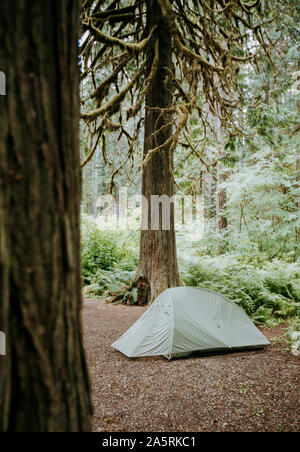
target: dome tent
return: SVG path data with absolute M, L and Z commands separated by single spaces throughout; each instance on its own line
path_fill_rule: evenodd
M 195 351 L 210 352 L 252 348 L 261 348 L 269 344 L 267 340 L 242 309 L 233 302 L 227 299 L 222 295 L 209 290 L 195 287 L 177 287 L 168 289 L 161 293 L 145 312 L 117 341 L 113 343 L 112 347 L 129 357 L 157 356 L 161 355 L 169 359 L 186 356 Z

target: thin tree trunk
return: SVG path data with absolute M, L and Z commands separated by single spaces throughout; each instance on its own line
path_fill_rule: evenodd
M 226 230 L 228 225 L 228 221 L 225 214 L 226 198 L 226 190 L 221 186 L 223 182 L 225 182 L 227 178 L 227 175 L 221 162 L 218 160 L 217 169 L 217 173 L 216 196 L 216 210 L 217 228 L 220 233 Z M 219 157 L 225 157 L 225 152 L 221 144 L 222 132 L 220 119 L 218 117 L 214 117 L 213 119 L 216 137 L 217 143 L 219 150 Z
M 228 222 L 227 218 L 225 214 L 226 198 L 226 190 L 220 185 L 227 180 L 227 176 L 221 163 L 218 162 L 217 172 L 217 176 L 218 182 L 217 182 L 216 205 L 217 225 L 219 233 L 226 230 L 228 226 Z M 221 150 L 220 156 L 225 155 Z
M 170 221 L 170 230 L 164 230 L 160 217 L 159 230 L 151 230 L 151 195 L 166 195 L 171 199 L 174 193 L 171 171 L 173 167 L 173 156 L 169 149 L 164 149 L 154 154 L 154 155 L 144 170 L 142 184 L 142 192 L 148 203 L 148 210 L 143 205 L 143 215 L 147 216 L 149 229 L 141 231 L 140 259 L 138 271 L 138 301 L 141 305 L 150 302 L 167 288 L 181 285 L 178 269 L 176 250 L 176 239 L 174 225 L 174 207 L 171 202 Z M 172 125 L 166 125 L 173 121 L 173 114 L 162 110 L 173 106 L 172 85 L 166 67 L 173 70 L 172 57 L 172 39 L 167 25 L 164 21 L 157 0 L 147 0 L 148 22 L 149 30 L 156 24 L 158 28 L 157 35 L 154 39 L 159 39 L 159 61 L 156 76 L 146 97 L 146 106 L 144 156 L 146 156 L 150 150 L 164 143 L 172 134 L 173 130 Z M 152 48 L 152 62 L 154 57 L 154 42 Z M 149 74 L 151 69 L 149 65 Z
M 296 239 L 295 256 L 295 260 L 297 260 L 300 256 L 300 227 L 296 227 Z M 300 158 L 298 158 L 297 161 L 296 165 L 297 173 L 297 188 L 300 188 Z M 300 202 L 298 199 L 297 204 L 297 205 L 298 215 L 300 211 Z
M 300 227 L 296 227 L 295 234 L 295 261 L 299 260 L 300 254 Z M 297 182 L 297 188 L 300 188 L 300 158 L 298 157 L 296 161 Z M 297 206 L 298 214 L 300 211 L 300 202 L 298 199 L 296 208 Z M 300 103 L 298 100 L 297 105 L 298 113 L 300 113 Z M 300 60 L 298 60 L 297 69 L 300 70 Z M 298 92 L 300 89 L 299 84 L 298 85 Z M 298 75 L 297 80 L 299 82 L 299 77 Z
M 11 0 L 0 2 L 0 66 L 7 76 L 7 97 L 0 97 L 0 328 L 6 335 L 7 343 L 6 357 L 0 357 L 0 431 L 38 432 L 71 431 L 88 431 L 90 427 L 91 410 L 88 379 L 82 344 L 81 319 L 80 231 L 79 224 L 81 181 L 79 158 L 79 100 L 78 96 L 79 80 L 77 50 L 79 31 L 79 0 Z
M 216 168 L 211 166 L 210 171 L 204 170 L 202 178 L 202 194 L 203 194 L 207 220 L 215 219 L 216 214 L 215 209 L 216 183 L 215 179 L 216 175 Z M 206 150 L 206 154 L 209 161 L 213 161 L 213 151 L 209 146 Z

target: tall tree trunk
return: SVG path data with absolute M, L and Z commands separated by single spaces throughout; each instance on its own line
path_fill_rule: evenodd
M 204 197 L 204 202 L 206 210 L 206 214 L 208 220 L 214 218 L 214 213 L 212 209 L 213 201 L 213 179 L 212 174 L 214 170 L 212 167 L 211 172 L 205 171 L 203 174 L 203 180 L 202 187 L 203 185 L 202 193 Z
M 151 207 L 151 195 L 166 196 L 172 198 L 174 191 L 171 169 L 173 168 L 173 156 L 168 148 L 155 153 L 143 172 L 142 193 L 147 201 L 148 206 L 143 205 L 143 215 L 147 216 L 142 221 L 148 223 L 148 230 L 142 230 L 141 234 L 140 257 L 138 272 L 139 279 L 138 288 L 138 303 L 143 304 L 150 302 L 167 288 L 181 285 L 178 269 L 176 250 L 176 239 L 174 225 L 174 206 L 171 202 L 170 215 L 170 229 L 165 231 L 160 217 L 158 230 L 151 230 L 151 219 L 153 211 Z M 172 86 L 167 68 L 173 70 L 172 57 L 172 38 L 168 26 L 164 20 L 157 0 L 147 0 L 148 22 L 149 30 L 155 25 L 159 26 L 155 38 L 159 40 L 159 61 L 156 76 L 146 97 L 146 107 L 144 153 L 145 157 L 150 150 L 166 142 L 168 138 L 172 136 L 173 130 L 172 125 L 168 125 L 173 119 L 172 113 L 162 110 L 173 106 Z M 151 60 L 154 60 L 154 42 L 151 50 L 153 54 Z M 151 68 L 149 64 L 148 73 L 150 74 Z
M 300 227 L 296 227 L 295 236 L 295 261 L 297 261 L 300 257 Z M 300 189 L 300 158 L 298 157 L 296 161 L 297 184 L 296 187 Z M 298 214 L 300 211 L 300 202 L 298 198 L 297 204 L 296 208 L 297 206 Z M 300 113 L 300 101 L 298 101 L 297 104 L 297 108 L 299 115 Z M 297 68 L 299 72 L 300 70 L 300 60 L 298 60 Z M 299 134 L 299 130 L 297 129 L 297 125 L 299 128 L 299 124 L 297 124 L 296 127 L 295 132 L 296 130 Z M 297 80 L 299 83 L 299 79 L 300 77 L 298 72 L 298 74 Z M 298 83 L 298 91 L 300 90 L 300 86 Z
M 227 176 L 221 163 L 218 161 L 217 172 L 217 183 L 216 204 L 217 224 L 218 232 L 222 232 L 226 230 L 228 225 L 228 221 L 225 214 L 226 198 L 226 190 L 220 185 L 227 180 Z M 224 152 L 220 151 L 220 156 L 224 156 Z
M 91 408 L 88 379 L 82 344 L 81 318 L 80 233 L 79 223 L 81 180 L 79 158 L 79 73 L 77 53 L 79 30 L 79 0 L 11 0 L 0 2 L 0 66 L 7 76 L 7 97 L 0 97 L 0 328 L 6 335 L 7 343 L 6 357 L 0 357 L 0 431 L 40 432 L 59 431 L 88 431 L 90 427 Z
M 296 238 L 295 257 L 296 262 L 300 256 L 300 227 L 296 227 Z M 300 158 L 298 158 L 296 163 L 297 177 L 297 188 L 300 188 Z M 297 205 L 298 215 L 300 211 L 300 202 L 298 199 L 297 204 Z M 299 110 L 300 112 L 300 107 Z
M 226 190 L 221 186 L 223 182 L 225 182 L 227 178 L 227 175 L 221 162 L 218 160 L 217 169 L 217 173 L 216 196 L 216 210 L 217 228 L 220 233 L 226 230 L 228 225 L 228 221 L 225 214 L 226 196 Z M 226 152 L 222 149 L 221 144 L 222 135 L 221 122 L 219 118 L 215 116 L 213 119 L 216 137 L 218 148 L 219 157 L 224 157 Z

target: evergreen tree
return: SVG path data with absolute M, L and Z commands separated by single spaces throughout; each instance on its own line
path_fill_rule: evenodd
M 211 114 L 219 119 L 221 126 L 231 127 L 233 135 L 237 130 L 233 113 L 238 106 L 238 87 L 236 83 L 239 66 L 246 63 L 255 63 L 260 48 L 264 49 L 266 56 L 270 58 L 268 39 L 264 34 L 262 24 L 267 25 L 272 18 L 272 8 L 266 2 L 256 1 L 194 0 L 168 0 L 96 1 L 84 0 L 83 5 L 83 36 L 82 40 L 83 80 L 91 77 L 94 89 L 85 100 L 82 117 L 98 142 L 99 136 L 114 129 L 128 137 L 125 122 L 133 118 L 138 118 L 133 136 L 129 137 L 129 153 L 133 149 L 135 140 L 144 124 L 144 144 L 142 168 L 142 193 L 148 202 L 144 206 L 144 225 L 152 219 L 151 195 L 172 197 L 174 190 L 174 172 L 173 155 L 179 140 L 188 125 L 190 115 L 196 111 L 205 138 L 211 125 L 210 120 Z M 152 300 L 164 289 L 181 284 L 177 265 L 174 223 L 174 209 L 171 205 L 170 230 L 163 230 L 161 217 L 158 230 L 141 230 L 140 262 L 137 276 L 139 292 L 138 301 L 142 304 Z M 121 105 L 129 97 L 133 105 L 125 112 Z M 85 160 L 89 161 L 95 151 L 95 146 Z M 190 144 L 188 131 L 185 141 Z

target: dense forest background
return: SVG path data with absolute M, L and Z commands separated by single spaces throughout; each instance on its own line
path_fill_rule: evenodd
M 205 205 L 205 233 L 199 240 L 197 233 L 177 232 L 177 251 L 180 276 L 185 284 L 206 287 L 219 291 L 238 302 L 255 321 L 269 325 L 275 325 L 287 319 L 294 319 L 299 315 L 300 288 L 299 273 L 300 234 L 299 213 L 299 86 L 300 66 L 299 29 L 300 9 L 297 1 L 276 2 L 277 11 L 269 10 L 266 18 L 259 19 L 266 24 L 268 41 L 258 52 L 258 60 L 246 62 L 235 73 L 235 93 L 238 103 L 232 113 L 233 121 L 224 127 L 216 112 L 212 112 L 201 89 L 197 91 L 199 102 L 207 112 L 208 122 L 201 121 L 196 111 L 191 114 L 185 127 L 181 130 L 174 153 L 175 193 L 181 195 L 203 196 Z M 130 195 L 141 193 L 141 165 L 143 161 L 143 131 L 136 127 L 143 119 L 143 112 L 137 117 L 126 116 L 137 100 L 140 87 L 128 91 L 117 113 L 111 114 L 108 130 L 100 138 L 95 132 L 97 125 L 82 118 L 81 157 L 83 163 L 82 246 L 84 289 L 85 296 L 110 297 L 117 303 L 137 303 L 137 290 L 132 284 L 138 267 L 140 235 L 138 231 L 106 231 L 104 226 L 100 232 L 94 219 L 102 213 L 97 200 L 100 195 L 112 194 L 117 202 L 120 188 L 127 187 Z M 109 71 L 104 66 L 94 73 L 89 62 L 83 68 L 84 75 L 81 90 L 84 111 L 90 108 L 96 87 L 109 77 Z M 89 46 L 93 49 L 88 61 L 102 48 L 98 41 L 92 45 L 85 30 L 83 40 L 84 48 Z M 120 79 L 124 83 L 130 79 L 134 66 L 133 62 L 123 66 Z M 254 35 L 250 33 L 244 44 L 247 50 L 256 47 Z M 110 95 L 121 91 L 116 77 L 110 89 Z M 101 28 L 108 33 L 117 30 L 117 24 L 112 20 L 111 27 Z M 130 2 L 117 2 L 119 8 L 128 6 Z M 292 329 L 300 328 L 295 320 Z M 128 29 L 134 30 L 132 22 Z

